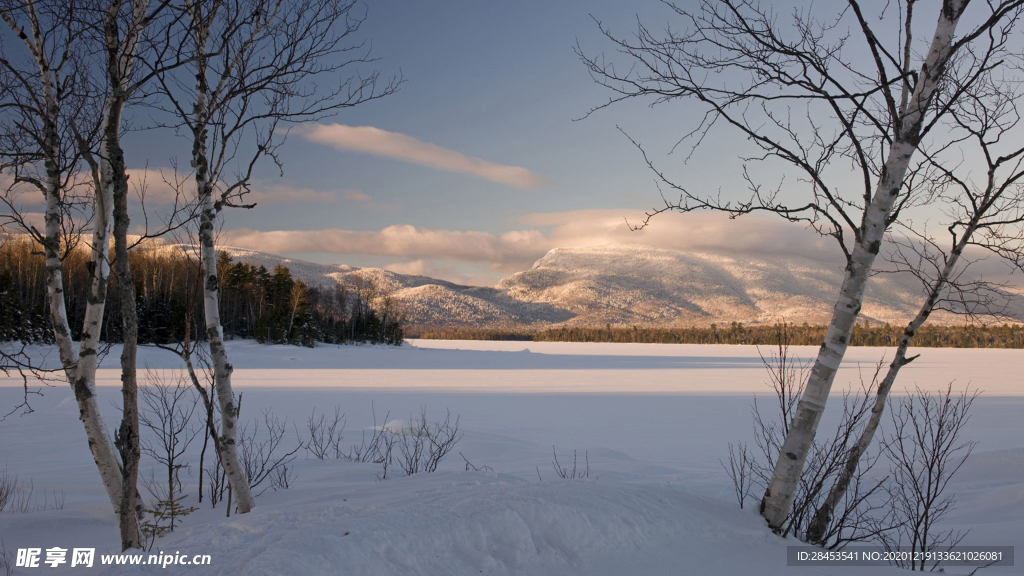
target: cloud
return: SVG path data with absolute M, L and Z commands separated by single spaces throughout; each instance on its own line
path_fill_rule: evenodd
M 528 214 L 517 218 L 514 223 L 532 227 L 549 228 L 552 241 L 559 247 L 576 247 L 606 244 L 646 245 L 661 248 L 685 251 L 732 251 L 744 253 L 797 255 L 832 263 L 841 254 L 834 239 L 821 237 L 804 226 L 787 222 L 775 217 L 754 214 L 732 219 L 723 214 L 709 212 L 665 213 L 652 218 L 647 226 L 640 230 L 630 229 L 643 223 L 645 215 L 643 210 L 594 209 L 588 210 Z
M 262 204 L 317 203 L 334 203 L 340 197 L 348 201 L 375 206 L 372 196 L 358 190 L 342 189 L 335 191 L 328 191 L 261 180 L 254 180 L 250 192 L 245 195 L 244 202 Z M 182 194 L 179 202 L 194 199 L 194 186 L 191 173 L 175 173 L 173 168 L 135 168 L 127 170 L 133 198 L 139 190 L 144 190 L 146 202 L 165 205 L 173 203 L 177 194 Z
M 469 266 L 457 265 L 449 261 L 440 261 L 432 259 L 416 259 L 416 260 L 397 262 L 381 265 L 384 269 L 401 274 L 423 276 L 447 281 L 463 285 L 491 285 L 501 278 L 502 274 L 495 273 L 493 270 L 481 271 L 479 267 Z
M 270 184 L 263 182 L 254 182 L 251 191 L 244 196 L 243 202 L 248 203 L 266 204 L 303 202 L 314 203 L 328 203 L 336 201 L 337 197 L 333 193 L 302 187 L 296 187 L 280 184 Z
M 773 255 L 798 255 L 834 264 L 839 252 L 829 241 L 800 226 L 765 217 L 751 216 L 733 220 L 718 214 L 663 215 L 653 220 L 650 226 L 640 231 L 631 231 L 624 218 L 637 223 L 642 213 L 617 210 L 587 210 L 532 214 L 518 218 L 515 222 L 527 227 L 499 234 L 480 231 L 460 231 L 396 225 L 373 231 L 358 231 L 341 229 L 260 231 L 234 230 L 224 232 L 224 242 L 229 245 L 276 253 L 321 253 L 400 257 L 408 261 L 388 265 L 390 270 L 427 275 L 438 272 L 453 278 L 456 273 L 439 266 L 438 261 L 475 263 L 505 273 L 520 271 L 528 268 L 551 249 L 591 246 L 604 244 L 643 245 L 677 250 L 732 251 Z
M 308 253 L 357 254 L 414 258 L 433 258 L 469 262 L 487 262 L 497 269 L 513 271 L 529 265 L 551 248 L 550 241 L 538 230 L 516 231 L 498 235 L 486 232 L 418 228 L 410 225 L 394 225 L 375 231 L 358 231 L 339 229 L 304 231 L 276 231 L 232 230 L 223 233 L 224 242 L 229 245 L 275 253 L 303 252 Z
M 302 128 L 300 135 L 308 140 L 346 151 L 353 151 L 391 158 L 443 171 L 473 175 L 486 180 L 519 188 L 529 188 L 538 186 L 546 182 L 544 177 L 521 167 L 501 165 L 425 142 L 404 134 L 384 130 L 368 126 L 351 126 L 336 124 L 315 124 Z
M 13 234 L 21 234 L 29 232 L 24 226 L 35 228 L 38 232 L 43 233 L 45 228 L 45 216 L 44 212 L 24 211 L 18 214 L 19 218 L 14 218 L 13 215 L 6 213 L 0 213 L 0 233 Z
M 368 195 L 362 192 L 357 191 L 353 190 L 342 190 L 342 195 L 348 200 L 356 202 L 368 203 L 372 203 L 372 198 Z

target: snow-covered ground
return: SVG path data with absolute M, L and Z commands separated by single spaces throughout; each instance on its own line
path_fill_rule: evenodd
M 224 507 L 195 511 L 175 533 L 158 541 L 154 550 L 212 555 L 210 567 L 178 567 L 188 574 L 596 574 L 896 574 L 895 569 L 841 567 L 825 570 L 786 567 L 786 544 L 766 530 L 753 508 L 737 509 L 731 485 L 719 463 L 729 441 L 752 440 L 749 413 L 752 395 L 766 393 L 764 369 L 754 347 L 441 341 L 415 341 L 403 347 L 320 347 L 313 349 L 230 342 L 236 387 L 243 393 L 243 420 L 267 408 L 301 426 L 312 409 L 346 412 L 346 444 L 372 425 L 371 404 L 379 421 L 407 418 L 424 406 L 432 420 L 451 410 L 466 435 L 455 449 L 478 467 L 489 466 L 494 472 L 465 472 L 463 459 L 454 452 L 436 473 L 377 481 L 375 465 L 298 458 L 291 489 L 262 494 L 252 514 L 223 519 Z M 971 531 L 965 544 L 1024 546 L 1024 358 L 1024 351 L 921 349 L 922 357 L 905 368 L 896 387 L 943 388 L 951 380 L 986 391 L 975 403 L 965 436 L 980 443 L 953 483 L 959 504 L 945 525 Z M 0 466 L 34 484 L 36 494 L 64 494 L 64 509 L 0 515 L 0 537 L 8 550 L 29 547 L 97 547 L 97 555 L 118 550 L 116 524 L 88 452 L 70 389 L 54 386 L 32 400 L 35 413 L 0 421 Z M 100 393 L 109 429 L 117 418 L 118 350 L 113 349 L 99 372 Z M 563 465 L 574 449 L 589 456 L 590 480 L 567 481 L 556 477 L 551 465 L 553 444 Z M 853 348 L 836 385 L 856 383 L 858 361 L 867 378 L 883 349 Z M 167 372 L 180 369 L 174 355 L 150 348 L 140 352 L 140 365 Z M 15 405 L 20 397 L 20 380 L 0 379 L 0 407 Z M 66 566 L 16 569 L 16 574 L 91 572 Z M 197 480 L 194 454 L 192 474 L 183 475 L 194 504 Z M 1019 566 L 987 569 L 981 573 L 1024 573 Z M 115 573 L 158 572 L 151 567 L 111 570 Z M 797 354 L 810 358 L 816 349 L 802 346 Z

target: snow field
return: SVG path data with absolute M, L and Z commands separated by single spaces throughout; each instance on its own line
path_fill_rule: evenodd
M 845 567 L 822 571 L 785 567 L 785 544 L 764 527 L 750 503 L 739 511 L 719 459 L 726 457 L 726 443 L 751 439 L 749 412 L 753 392 L 766 392 L 760 361 L 753 347 L 418 341 L 404 347 L 325 347 L 310 349 L 229 342 L 237 389 L 244 393 L 243 420 L 258 416 L 265 407 L 290 420 L 285 444 L 295 444 L 294 423 L 300 430 L 312 410 L 331 412 L 336 404 L 347 416 L 344 447 L 373 425 L 372 405 L 377 426 L 415 416 L 424 405 L 432 422 L 450 408 L 466 435 L 437 473 L 377 481 L 375 465 L 297 459 L 293 488 L 260 496 L 253 514 L 225 519 L 223 504 L 211 511 L 206 503 L 171 535 L 157 542 L 155 550 L 213 555 L 210 567 L 122 568 L 108 573 L 269 574 L 744 574 L 896 574 L 897 570 Z M 960 503 L 946 525 L 972 531 L 965 544 L 1024 546 L 1024 397 L 1018 371 L 1023 351 L 924 349 L 923 356 L 905 369 L 897 388 L 919 384 L 937 389 L 952 379 L 990 391 L 976 401 L 966 436 L 980 443 L 953 483 Z M 0 422 L 0 462 L 41 491 L 64 493 L 64 509 L 0 515 L 0 535 L 6 547 L 95 546 L 110 553 L 117 549 L 116 523 L 88 453 L 71 391 L 59 386 L 32 400 L 37 413 Z M 553 444 L 562 464 L 571 466 L 572 450 L 590 459 L 590 480 L 567 481 L 557 478 L 551 466 Z M 117 421 L 118 389 L 104 385 L 98 388 L 108 429 Z M 174 357 L 148 348 L 140 353 L 140 364 L 173 371 Z M 182 474 L 190 504 L 195 505 L 198 445 L 190 451 L 191 474 Z M 17 380 L 0 381 L 0 404 L 11 405 L 20 397 Z M 869 368 L 879 358 L 879 349 L 851 349 L 850 358 Z M 115 349 L 101 370 L 101 383 L 117 382 Z M 490 466 L 494 473 L 466 472 L 460 451 L 477 467 Z M 856 380 L 856 368 L 844 368 L 837 385 Z M 1020 566 L 984 570 L 991 574 L 1024 573 Z M 65 566 L 46 573 L 103 573 Z

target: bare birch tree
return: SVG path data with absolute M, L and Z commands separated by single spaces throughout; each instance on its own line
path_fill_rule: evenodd
M 93 40 L 102 56 L 97 92 L 103 94 L 98 145 L 94 153 L 87 141 L 79 142 L 96 187 L 113 200 L 114 263 L 122 323 L 122 421 L 115 435 L 115 444 L 121 456 L 122 494 L 119 513 L 123 548 L 142 548 L 142 542 L 136 515 L 142 509 L 137 503 L 137 483 L 140 455 L 137 369 L 136 362 L 139 325 L 134 284 L 128 256 L 129 248 L 128 233 L 131 222 L 128 203 L 129 193 L 127 165 L 121 139 L 125 109 L 129 102 L 157 72 L 181 62 L 165 58 L 167 53 L 174 54 L 171 22 L 163 22 L 163 29 L 148 39 L 147 30 L 153 27 L 171 0 L 99 0 L 86 10 L 87 26 L 93 33 Z M 147 57 L 147 66 L 140 66 L 140 59 Z
M 622 39 L 601 25 L 601 30 L 629 62 L 626 72 L 619 73 L 614 64 L 576 49 L 595 81 L 616 93 L 602 108 L 626 99 L 649 96 L 656 104 L 680 99 L 694 101 L 704 111 L 697 126 L 683 137 L 695 147 L 716 127 L 730 127 L 746 138 L 758 151 L 744 162 L 782 162 L 809 191 L 807 199 L 791 203 L 779 187 L 768 188 L 744 166 L 743 174 L 751 194 L 739 202 L 691 191 L 668 177 L 644 154 L 645 160 L 661 183 L 680 196 L 648 214 L 648 219 L 664 211 L 720 210 L 735 216 L 761 211 L 775 214 L 835 239 L 845 258 L 845 274 L 825 339 L 814 363 L 760 507 L 770 526 L 777 530 L 784 524 L 833 382 L 863 302 L 866 284 L 889 227 L 905 212 L 927 199 L 927 190 L 908 185 L 908 177 L 927 167 L 929 154 L 914 155 L 922 148 L 941 148 L 949 141 L 941 125 L 953 106 L 983 82 L 988 70 L 1010 65 L 997 59 L 1021 12 L 1021 1 L 1012 0 L 977 3 L 964 32 L 956 33 L 970 0 L 947 0 L 922 15 L 914 0 L 882 6 L 880 14 L 867 14 L 857 0 L 848 0 L 837 15 L 821 16 L 817 7 L 795 9 L 788 19 L 751 0 L 705 0 L 692 10 L 668 4 L 685 25 L 681 32 L 671 28 L 658 35 L 641 24 L 633 38 Z M 968 51 L 975 56 L 954 89 L 944 90 L 951 61 Z M 919 58 L 914 56 L 917 44 L 928 47 Z M 857 194 L 846 192 L 851 181 L 856 182 Z
M 847 456 L 844 472 L 837 479 L 828 496 L 816 512 L 807 532 L 808 541 L 819 542 L 835 508 L 845 495 L 857 465 L 874 439 L 892 387 L 902 367 L 918 357 L 907 355 L 914 336 L 936 310 L 943 310 L 972 317 L 1002 315 L 1008 299 L 1000 286 L 967 274 L 973 259 L 968 251 L 973 248 L 980 254 L 994 255 L 1012 271 L 1024 271 L 1024 186 L 1024 147 L 1020 146 L 1020 113 L 1016 105 L 1022 91 L 1017 80 L 989 72 L 984 73 L 984 79 L 965 92 L 967 97 L 951 104 L 945 125 L 953 137 L 944 150 L 929 150 L 921 174 L 922 182 L 945 207 L 947 241 L 943 242 L 915 228 L 912 223 L 897 223 L 896 231 L 902 234 L 889 242 L 890 249 L 886 259 L 894 265 L 887 272 L 911 274 L 921 282 L 925 296 L 917 313 L 904 330 L 886 374 L 878 388 L 871 415 L 858 441 Z M 973 72 L 977 55 L 967 52 L 953 65 L 945 91 L 958 89 L 964 74 Z
M 102 108 L 98 160 L 86 142 L 81 142 L 83 153 L 94 179 L 94 185 L 113 201 L 113 217 L 114 263 L 122 321 L 123 344 L 121 357 L 122 405 L 122 421 L 115 435 L 115 444 L 121 457 L 122 493 L 118 512 L 123 549 L 143 547 L 137 519 L 137 482 L 140 458 L 140 446 L 136 357 L 138 340 L 138 318 L 136 309 L 134 284 L 129 264 L 127 235 L 130 224 L 128 205 L 128 179 L 124 151 L 120 143 L 124 110 L 132 94 L 138 87 L 135 77 L 137 51 L 144 29 L 152 20 L 149 0 L 115 0 L 97 5 L 94 24 L 98 30 L 104 58 L 102 92 L 105 96 Z
M 165 109 L 176 119 L 172 124 L 192 137 L 191 161 L 200 211 L 199 230 L 206 328 L 215 374 L 215 392 L 221 415 L 221 431 L 216 444 L 240 513 L 246 513 L 255 505 L 239 459 L 237 445 L 237 410 L 230 379 L 233 368 L 227 355 L 220 318 L 215 227 L 220 213 L 224 207 L 253 207 L 244 203 L 258 161 L 268 158 L 281 167 L 276 152 L 283 141 L 277 131 L 283 124 L 315 120 L 335 112 L 395 92 L 400 81 L 394 79 L 379 87 L 377 71 L 363 77 L 351 69 L 369 61 L 368 50 L 362 43 L 350 43 L 365 17 L 355 0 L 187 0 L 180 6 L 186 39 L 182 48 L 189 63 L 176 74 L 158 73 Z M 316 83 L 340 77 L 333 87 Z
M 109 238 L 113 201 L 110 190 L 92 185 L 90 199 L 94 210 L 89 264 L 90 286 L 77 353 L 74 344 L 65 306 L 61 263 L 66 245 L 62 245 L 62 231 L 76 227 L 68 218 L 78 190 L 90 185 L 75 182 L 81 159 L 80 141 L 97 137 L 99 126 L 90 103 L 95 96 L 82 80 L 87 77 L 89 64 L 82 61 L 84 33 L 75 4 L 29 0 L 0 3 L 0 16 L 25 50 L 24 56 L 2 55 L 0 64 L 3 68 L 3 129 L 5 169 L 14 173 L 14 185 L 23 184 L 39 190 L 45 200 L 44 231 L 18 213 L 18 208 L 12 200 L 6 203 L 12 211 L 11 220 L 43 247 L 46 261 L 46 288 L 50 320 L 64 373 L 74 393 L 90 449 L 115 512 L 120 509 L 123 490 L 119 462 L 99 410 L 95 387 L 97 360 L 109 270 Z
M 123 549 L 141 547 L 137 516 L 137 482 L 139 457 L 136 361 L 138 326 L 133 282 L 128 260 L 128 176 L 121 139 L 123 113 L 128 101 L 152 74 L 139 78 L 137 61 L 144 32 L 168 1 L 158 2 L 152 11 L 149 0 L 100 0 L 74 4 L 30 2 L 6 7 L 4 15 L 9 27 L 25 42 L 39 71 L 33 76 L 18 73 L 10 61 L 5 62 L 10 77 L 21 80 L 21 93 L 12 90 L 11 96 L 30 95 L 41 96 L 42 104 L 35 110 L 13 106 L 22 122 L 15 121 L 7 134 L 33 124 L 24 120 L 34 114 L 42 122 L 42 138 L 28 139 L 12 149 L 10 166 L 15 173 L 15 181 L 43 185 L 47 201 L 46 234 L 43 238 L 26 220 L 14 217 L 15 222 L 46 246 L 50 312 L 64 366 L 74 362 L 77 379 L 86 385 L 76 387 L 76 397 L 89 397 L 84 403 L 94 402 L 95 358 L 103 318 L 110 265 L 109 254 L 110 228 L 113 223 L 114 259 L 123 325 L 122 380 L 122 419 L 114 443 L 121 457 L 119 463 L 115 457 L 95 406 L 82 411 L 83 419 L 99 421 L 86 426 L 90 444 L 99 465 L 119 519 Z M 64 307 L 59 230 L 68 228 L 66 207 L 74 186 L 81 186 L 81 171 L 89 175 L 86 185 L 95 193 L 92 256 L 89 267 L 92 279 L 78 361 L 69 360 L 70 332 Z M 26 176 L 42 158 L 46 171 L 45 180 Z M 31 41 L 21 29 L 16 17 L 24 14 L 33 37 Z M 6 203 L 16 215 L 19 210 L 8 193 Z M 120 483 L 110 478 L 111 470 L 121 473 Z M 59 55 L 59 66 L 53 71 L 54 55 Z M 160 69 L 160 65 L 151 63 L 148 70 Z M 96 56 L 87 62 L 80 54 Z

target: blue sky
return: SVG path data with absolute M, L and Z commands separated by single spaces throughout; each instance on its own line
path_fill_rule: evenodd
M 220 243 L 322 262 L 384 267 L 398 272 L 427 275 L 469 284 L 490 285 L 507 275 L 527 268 L 551 249 L 612 243 L 641 244 L 677 249 L 732 249 L 771 255 L 795 253 L 838 265 L 838 247 L 800 226 L 767 217 L 751 216 L 732 221 L 719 214 L 697 213 L 659 215 L 645 231 L 632 232 L 625 221 L 635 222 L 661 202 L 653 175 L 622 131 L 641 142 L 650 157 L 672 180 L 701 195 L 744 200 L 750 195 L 741 170 L 751 168 L 758 183 L 806 203 L 808 186 L 791 167 L 743 161 L 753 148 L 739 133 L 721 125 L 707 135 L 691 156 L 688 147 L 672 152 L 677 141 L 700 124 L 704 110 L 691 101 L 673 101 L 652 107 L 649 101 L 626 101 L 588 115 L 589 110 L 606 102 L 611 92 L 593 82 L 574 50 L 577 42 L 589 56 L 613 49 L 593 19 L 599 20 L 618 37 L 631 37 L 640 21 L 653 31 L 680 25 L 680 18 L 660 1 L 540 0 L 367 0 L 368 17 L 354 40 L 367 42 L 377 60 L 364 70 L 405 78 L 399 92 L 315 122 L 294 127 L 279 155 L 284 164 L 283 177 L 270 161 L 259 167 L 249 200 L 258 203 L 253 210 L 225 210 Z M 125 137 L 126 156 L 134 183 L 147 182 L 151 217 L 170 196 L 162 181 L 173 165 L 187 168 L 190 138 L 163 130 L 131 130 Z M 828 167 L 829 186 L 845 195 L 862 193 L 861 182 L 839 161 Z M 857 61 L 864 53 L 863 40 L 845 17 L 831 33 L 852 35 L 843 55 Z M 128 127 L 152 126 L 152 108 L 133 107 L 125 113 Z M 923 215 L 932 229 L 944 233 L 939 206 L 924 206 Z M 772 3 L 781 25 L 789 21 L 791 7 L 806 3 Z M 915 28 L 927 39 L 929 14 Z M 831 18 L 832 5 L 813 5 Z M 1 47 L 15 49 L 8 34 Z M 876 12 L 888 4 L 880 0 L 872 5 Z M 878 25 L 899 27 L 895 18 Z M 796 133 L 811 138 L 805 126 Z
M 417 2 L 386 0 L 371 3 L 361 35 L 372 42 L 377 68 L 385 75 L 401 73 L 406 80 L 396 95 L 344 111 L 323 123 L 375 127 L 499 165 L 521 167 L 538 176 L 540 184 L 523 187 L 325 145 L 292 136 L 284 149 L 285 175 L 280 180 L 268 166 L 264 177 L 274 184 L 337 195 L 331 202 L 265 202 L 252 211 L 231 211 L 226 214 L 225 229 L 312 231 L 334 229 L 369 232 L 404 224 L 421 229 L 499 234 L 513 231 L 551 228 L 526 225 L 521 219 L 531 214 L 600 209 L 616 213 L 608 216 L 627 233 L 623 219 L 657 203 L 657 191 L 638 153 L 616 128 L 618 124 L 654 147 L 671 143 L 665 123 L 676 124 L 668 107 L 653 113 L 644 106 L 624 105 L 575 122 L 608 96 L 591 80 L 573 50 L 576 40 L 595 51 L 606 47 L 590 14 L 625 32 L 635 24 L 638 9 L 646 19 L 665 18 L 666 10 L 660 3 L 499 1 Z M 532 256 L 508 262 L 424 257 L 420 254 L 385 256 L 345 252 L 346 246 L 331 245 L 323 252 L 291 251 L 290 255 L 321 261 L 375 266 L 386 265 L 401 271 L 419 271 L 484 285 L 532 263 Z M 538 258 L 545 250 L 526 251 Z
M 682 249 L 694 247 L 764 249 L 769 245 L 795 248 L 811 254 L 836 254 L 833 246 L 796 226 L 767 219 L 747 218 L 733 222 L 716 215 L 670 215 L 656 219 L 649 230 L 631 233 L 623 218 L 635 219 L 660 202 L 652 175 L 619 127 L 641 142 L 659 165 L 693 189 L 739 195 L 745 191 L 738 177 L 743 140 L 726 131 L 715 132 L 686 163 L 685 152 L 669 153 L 678 138 L 696 125 L 702 111 L 684 102 L 650 108 L 640 101 L 620 104 L 580 120 L 594 106 L 604 102 L 610 93 L 593 83 L 573 49 L 577 41 L 590 54 L 610 49 L 591 16 L 621 35 L 630 34 L 638 19 L 657 28 L 671 13 L 661 2 L 448 0 L 432 2 L 381 0 L 368 3 L 368 16 L 359 37 L 372 43 L 377 68 L 385 76 L 401 74 L 405 80 L 397 94 L 347 110 L 316 125 L 296 127 L 283 150 L 284 177 L 269 163 L 261 169 L 253 198 L 257 208 L 225 212 L 223 243 L 317 261 L 383 267 L 400 272 L 424 274 L 466 283 L 488 285 L 508 274 L 528 267 L 550 248 L 615 242 L 641 243 Z M 141 133 L 129 135 L 129 166 L 157 170 L 188 153 L 188 140 Z

